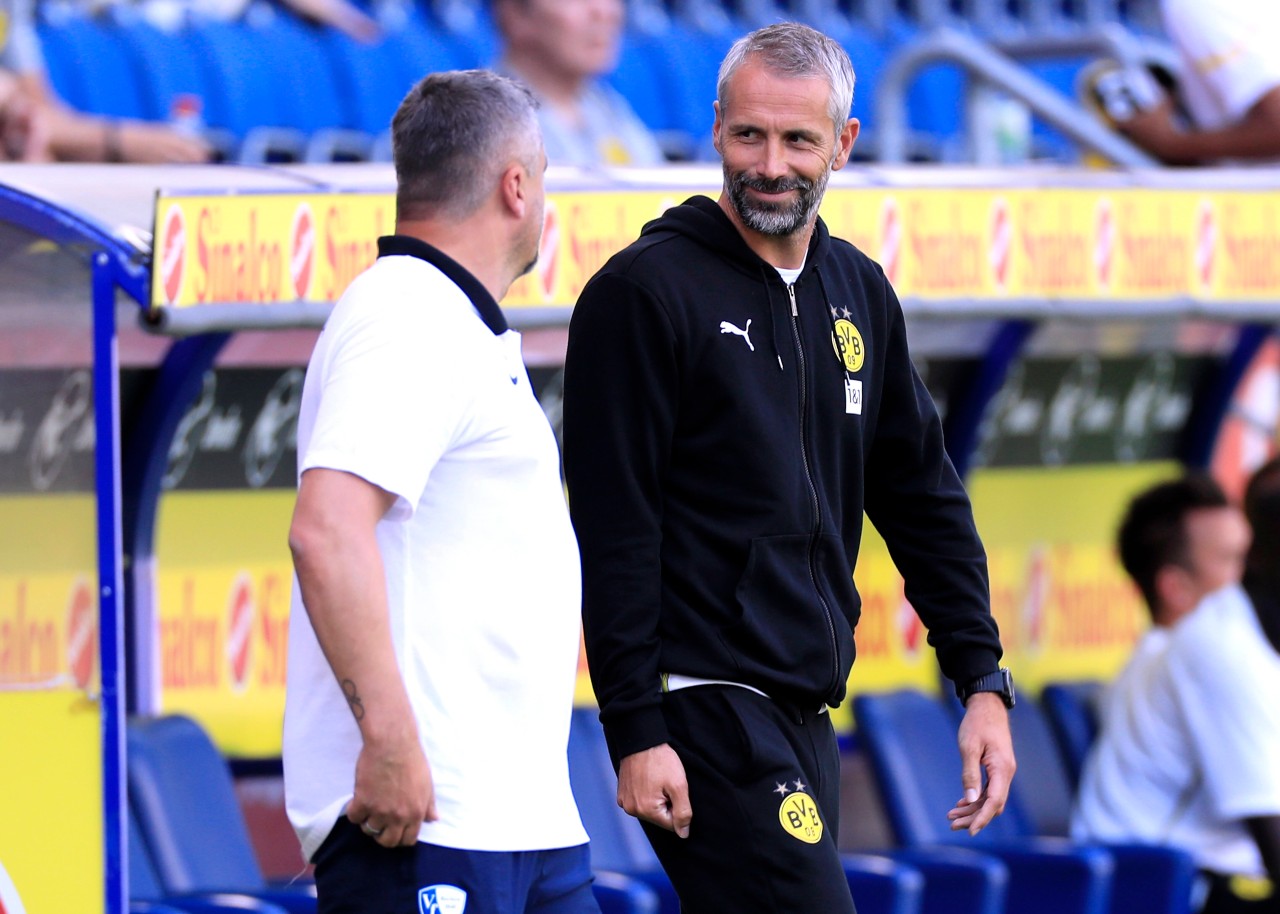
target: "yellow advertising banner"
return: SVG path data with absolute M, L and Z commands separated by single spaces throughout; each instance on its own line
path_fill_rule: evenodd
M 224 752 L 241 757 L 272 757 L 280 751 L 291 574 L 285 539 L 294 496 L 289 489 L 254 492 L 170 492 L 162 501 L 158 540 L 159 640 L 163 711 L 187 713 L 202 721 Z M 1108 679 L 1120 669 L 1147 623 L 1146 612 L 1114 556 L 1113 536 L 1126 502 L 1146 485 L 1177 472 L 1171 463 L 978 470 L 969 484 L 978 525 L 988 552 L 993 611 L 1001 630 L 1008 665 L 1015 670 L 1020 687 L 1033 693 L 1053 680 Z M 868 523 L 855 577 L 864 606 L 856 632 L 857 660 L 849 684 L 850 694 L 901 688 L 938 689 L 937 661 L 882 540 Z M 585 658 L 580 652 L 575 700 L 582 705 L 594 704 Z M 848 702 L 832 716 L 838 728 L 852 726 Z
M 833 234 L 850 241 L 880 263 L 901 297 L 927 300 L 1023 298 L 1142 301 L 1188 297 L 1208 301 L 1262 301 L 1280 297 L 1280 193 L 1111 188 L 1010 188 L 831 188 L 821 210 Z M 187 307 L 210 303 L 332 302 L 376 256 L 376 237 L 394 230 L 394 198 L 388 194 L 333 193 L 305 195 L 254 194 L 157 198 L 152 306 Z M 514 284 L 503 303 L 510 308 L 569 307 L 586 282 L 608 258 L 637 237 L 643 225 L 690 194 L 691 190 L 644 189 L 549 193 L 539 262 L 534 271 Z
M 99 651 L 96 588 L 95 511 L 92 495 L 78 494 L 6 495 L 0 502 L 0 670 L 0 734 L 4 734 L 4 751 L 0 751 L 0 783 L 6 784 L 4 816 L 0 817 L 0 907 L 38 911 L 103 911 L 104 886 L 101 714 L 95 695 L 99 688 Z M 66 866 L 52 866 L 50 861 L 74 861 L 75 878 L 69 880 Z
M 157 199 L 151 299 L 152 306 L 184 307 L 212 303 L 265 304 L 300 301 L 335 302 L 353 278 L 376 258 L 376 238 L 394 231 L 394 199 L 391 195 L 353 194 L 273 195 L 244 194 Z
M 280 753 L 292 574 L 286 536 L 294 502 L 293 490 L 170 492 L 162 499 L 157 529 L 157 631 L 162 711 L 186 714 L 199 719 L 223 751 L 238 757 L 274 757 Z
M 969 484 L 978 527 L 988 552 L 993 612 L 1000 627 L 1008 665 L 1014 670 L 1021 687 L 1036 693 L 1047 681 L 1111 678 L 1127 660 L 1133 644 L 1149 624 L 1147 610 L 1116 559 L 1114 541 L 1121 516 L 1132 496 L 1157 481 L 1175 476 L 1180 469 L 1173 463 L 1097 464 L 1072 467 L 977 470 Z
M 0 754 L 0 783 L 5 784 L 4 815 L 0 817 L 0 884 L 6 872 L 10 883 L 7 888 L 30 914 L 41 912 L 103 912 L 105 905 L 104 827 L 103 822 L 101 724 L 98 703 L 79 692 L 62 690 L 0 693 L 0 733 L 5 734 L 5 749 Z M 0 909 L 22 910 L 5 904 L 9 900 L 0 893 Z

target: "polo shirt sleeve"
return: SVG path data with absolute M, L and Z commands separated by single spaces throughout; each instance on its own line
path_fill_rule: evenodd
M 1280 667 L 1280 662 L 1251 615 L 1253 611 L 1238 589 L 1231 589 L 1210 597 L 1217 609 L 1228 609 L 1223 601 L 1237 601 L 1229 613 L 1185 620 L 1196 625 L 1192 628 L 1179 627 L 1170 655 L 1171 673 L 1203 773 L 1205 787 L 1215 814 L 1227 821 L 1280 813 Z M 1202 604 L 1197 614 L 1210 607 Z
M 471 394 L 454 335 L 429 321 L 427 308 L 392 308 L 384 302 L 369 302 L 336 328 L 327 346 L 319 380 L 323 387 L 311 439 L 305 457 L 300 456 L 300 471 L 321 467 L 353 473 L 397 497 L 389 519 L 406 520 L 414 514 L 432 470 L 452 444 L 462 423 Z

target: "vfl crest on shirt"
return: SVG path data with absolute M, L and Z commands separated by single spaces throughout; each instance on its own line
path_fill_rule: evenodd
M 779 808 L 779 820 L 783 830 L 796 839 L 808 844 L 816 844 L 822 839 L 824 828 L 816 803 L 805 791 L 806 786 L 799 778 L 793 782 L 794 790 L 786 783 L 779 783 L 774 792 L 785 796 Z
M 467 894 L 465 890 L 455 886 L 444 884 L 437 884 L 420 889 L 418 896 L 420 914 L 463 914 L 466 908 Z

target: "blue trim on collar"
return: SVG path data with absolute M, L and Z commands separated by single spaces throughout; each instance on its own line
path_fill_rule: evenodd
M 484 322 L 494 335 L 501 335 L 509 329 L 509 325 L 501 308 L 486 288 L 464 267 L 435 247 L 417 238 L 404 235 L 389 235 L 378 238 L 378 256 L 411 256 L 425 261 L 433 265 L 460 288 L 472 302 Z

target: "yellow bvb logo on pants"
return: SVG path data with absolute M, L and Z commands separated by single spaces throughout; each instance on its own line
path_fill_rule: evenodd
M 821 840 L 824 829 L 815 801 L 805 793 L 797 791 L 786 796 L 779 809 L 779 821 L 786 832 L 797 839 L 810 844 L 815 844 Z

